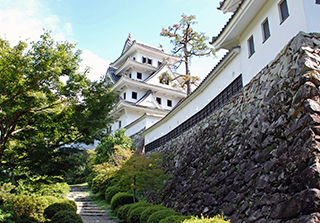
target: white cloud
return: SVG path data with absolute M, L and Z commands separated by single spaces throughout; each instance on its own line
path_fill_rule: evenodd
M 48 30 L 52 30 L 52 37 L 57 41 L 64 41 L 66 40 L 73 43 L 78 42 L 74 39 L 72 23 L 68 22 L 62 22 L 57 15 L 53 13 L 49 8 L 45 7 L 44 2 L 40 0 L 0 0 L 0 37 L 8 40 L 12 46 L 17 44 L 19 40 L 25 41 L 26 39 L 31 40 L 38 40 L 43 33 L 43 29 Z M 83 55 L 82 70 L 86 65 L 92 68 L 88 76 L 92 80 L 98 80 L 101 74 L 105 74 L 110 61 L 103 60 L 89 50 L 83 49 Z
M 91 80 L 99 80 L 101 75 L 105 75 L 107 69 L 109 65 L 109 61 L 105 60 L 101 58 L 97 55 L 93 54 L 90 50 L 84 50 L 82 56 L 83 61 L 82 62 L 82 70 L 84 70 L 87 66 L 92 68 L 89 73 L 88 76 Z

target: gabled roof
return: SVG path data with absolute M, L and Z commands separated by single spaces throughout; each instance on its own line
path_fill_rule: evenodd
M 121 76 L 115 74 L 115 72 L 117 69 L 113 67 L 109 66 L 107 70 L 106 75 L 108 75 L 113 83 L 115 83 L 119 80 Z
M 224 12 L 222 13 L 233 12 L 237 9 L 237 8 L 240 2 L 244 0 L 225 0 L 222 2 L 220 2 L 220 7 L 217 8 L 222 11 Z
M 113 85 L 113 90 L 120 88 L 125 85 L 134 85 L 142 88 L 153 89 L 159 91 L 165 91 L 169 94 L 171 93 L 181 97 L 185 97 L 186 95 L 187 94 L 183 91 L 179 89 L 173 88 L 167 88 L 157 85 L 147 83 L 134 80 L 125 76 L 121 76 L 119 80 Z
M 147 93 L 136 102 L 136 105 L 142 105 L 143 107 L 143 103 L 149 98 L 152 102 L 154 106 L 155 107 L 159 109 L 163 109 L 161 105 L 158 103 L 153 94 L 153 91 L 152 90 L 148 90 Z M 148 107 L 150 107 L 149 105 Z
M 127 58 L 124 63 L 121 64 L 121 65 L 115 72 L 116 75 L 122 71 L 127 65 L 134 64 L 137 66 L 145 68 L 151 70 L 156 71 L 157 69 L 157 68 L 148 64 L 139 62 L 135 60 L 134 61 L 131 57 L 127 57 Z
M 157 47 L 156 47 L 137 41 L 132 39 L 131 35 L 130 34 L 128 38 L 125 42 L 121 55 L 113 62 L 109 65 L 116 67 L 120 66 L 119 63 L 119 61 L 121 65 L 121 61 L 122 61 L 128 56 L 133 53 L 137 50 L 141 50 L 150 51 L 156 54 L 164 56 L 164 59 L 168 59 L 172 61 L 172 63 L 174 63 L 178 62 L 181 58 L 177 56 L 175 56 L 165 53 L 163 48 L 161 47 L 163 46 Z
M 142 112 L 146 113 L 146 112 L 148 113 L 160 115 L 166 115 L 169 111 L 170 110 L 155 108 L 157 107 L 150 107 L 142 105 L 139 105 L 135 103 L 129 102 L 121 98 L 120 98 L 116 104 L 115 103 L 114 108 L 110 113 L 111 118 L 113 115 L 126 108 L 129 109 L 135 109 Z
M 242 33 L 249 24 L 267 1 L 268 0 L 241 0 L 241 1 L 234 13 L 220 32 L 217 37 L 213 37 L 211 44 L 217 49 L 223 48 L 224 49 L 230 49 L 239 45 L 239 39 Z

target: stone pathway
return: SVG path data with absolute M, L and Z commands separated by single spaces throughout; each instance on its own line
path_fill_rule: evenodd
M 92 201 L 92 200 L 89 195 L 87 186 L 75 185 L 70 185 L 71 190 L 67 197 L 68 199 L 73 200 L 76 202 L 78 208 L 77 209 L 77 214 L 79 214 L 82 218 L 84 223 L 117 223 L 117 222 L 111 219 L 108 214 L 106 210 L 96 205 L 96 203 Z

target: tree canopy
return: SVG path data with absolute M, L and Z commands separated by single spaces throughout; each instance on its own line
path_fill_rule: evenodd
M 187 16 L 183 13 L 179 24 L 175 24 L 166 28 L 162 28 L 161 36 L 165 36 L 171 38 L 170 42 L 174 45 L 172 52 L 173 55 L 177 55 L 184 58 L 180 61 L 185 63 L 185 74 L 182 80 L 182 85 L 186 85 L 187 89 L 188 96 L 191 92 L 191 84 L 196 82 L 199 78 L 191 76 L 190 69 L 190 59 L 194 56 L 208 56 L 214 54 L 214 49 L 209 47 L 206 42 L 209 38 L 205 34 L 201 32 L 197 32 L 193 29 L 193 25 L 198 23 L 194 20 L 197 18 L 193 15 Z
M 0 38 L 0 159 L 2 168 L 12 169 L 35 168 L 50 171 L 53 167 L 48 164 L 61 164 L 63 157 L 68 156 L 76 143 L 92 143 L 104 135 L 106 129 L 112 121 L 108 115 L 116 100 L 116 96 L 111 92 L 111 88 L 106 78 L 92 82 L 87 77 L 88 69 L 84 72 L 79 72 L 81 50 L 75 50 L 76 45 L 66 42 L 55 42 L 49 32 L 45 32 L 37 42 L 31 42 L 29 46 L 26 42 L 20 41 L 16 46 L 11 47 L 8 41 Z

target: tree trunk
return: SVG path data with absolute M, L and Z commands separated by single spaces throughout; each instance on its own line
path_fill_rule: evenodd
M 191 91 L 191 83 L 190 81 L 191 77 L 189 65 L 190 61 L 188 55 L 185 56 L 185 61 L 186 75 L 189 79 L 186 81 L 187 89 L 187 95 L 190 95 Z

